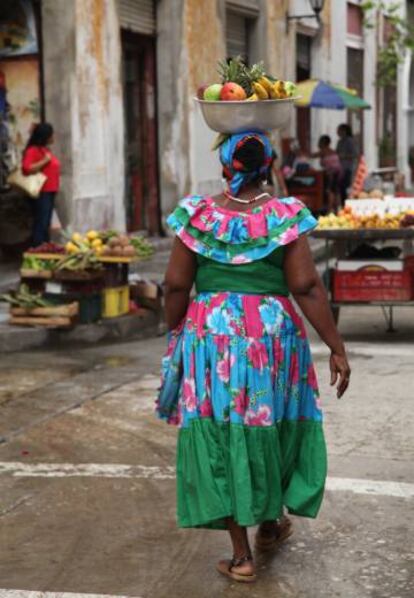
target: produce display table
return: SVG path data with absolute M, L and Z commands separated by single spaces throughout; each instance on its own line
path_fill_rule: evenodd
M 150 242 L 141 236 L 128 236 L 113 230 L 101 231 L 90 230 L 84 234 L 73 232 L 65 243 L 44 242 L 36 247 L 31 247 L 24 253 L 20 271 L 20 282 L 17 288 L 0 297 L 10 305 L 10 324 L 69 328 L 79 324 L 89 324 L 97 322 L 104 318 L 118 318 L 138 309 L 137 301 L 130 299 L 130 264 L 148 259 L 153 253 L 154 249 Z M 136 298 L 139 294 L 139 289 L 134 289 Z
M 383 242 L 391 240 L 400 241 L 403 245 L 403 255 L 408 256 L 413 254 L 414 228 L 384 229 L 317 229 L 311 233 L 312 238 L 325 239 L 326 273 L 328 276 L 329 284 L 327 285 L 333 311 L 336 321 L 339 319 L 340 308 L 344 306 L 377 306 L 381 307 L 387 323 L 387 330 L 391 332 L 394 331 L 394 319 L 393 308 L 399 306 L 414 306 L 414 296 L 412 293 L 410 299 L 405 300 L 391 299 L 367 300 L 359 301 L 352 300 L 342 301 L 335 301 L 331 283 L 329 261 L 332 256 L 338 259 L 346 259 L 348 247 L 371 241 L 379 241 Z M 412 277 L 414 277 L 414 270 L 412 270 Z
M 130 264 L 141 261 L 140 257 L 106 256 L 98 256 L 97 261 L 103 264 L 103 269 L 55 270 L 50 269 L 34 270 L 22 268 L 20 272 L 22 280 L 26 280 L 34 282 L 44 280 L 43 290 L 47 299 L 53 302 L 66 301 L 70 302 L 77 301 L 80 306 L 80 323 L 87 323 L 98 320 L 102 317 L 106 318 L 117 317 L 129 312 L 129 292 L 128 277 Z M 24 253 L 24 258 L 30 257 L 55 263 L 68 256 L 66 254 L 34 252 Z

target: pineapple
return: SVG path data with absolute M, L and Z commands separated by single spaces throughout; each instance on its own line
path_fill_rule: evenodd
M 219 62 L 219 67 L 218 71 L 220 75 L 223 84 L 230 81 L 239 84 L 244 90 L 249 97 L 253 92 L 252 87 L 252 83 L 257 81 L 265 75 L 265 71 L 263 62 L 255 64 L 251 67 L 246 66 L 240 56 L 231 59 L 227 62 L 223 61 Z

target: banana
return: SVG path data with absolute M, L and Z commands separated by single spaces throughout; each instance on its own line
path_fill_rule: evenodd
M 269 80 L 266 76 L 262 76 L 257 82 L 267 91 L 269 97 L 271 97 L 271 91 L 273 86 L 273 82 Z
M 285 82 L 280 80 L 275 83 L 273 87 L 278 99 L 282 99 L 288 97 L 288 94 L 285 88 Z
M 259 99 L 258 95 L 255 93 L 252 94 L 252 95 L 248 97 L 245 101 L 258 101 Z
M 259 99 L 260 100 L 264 100 L 269 98 L 268 92 L 266 90 L 260 83 L 256 82 L 255 81 L 252 85 L 254 91 L 257 95 Z
M 271 88 L 270 93 L 270 98 L 273 99 L 279 99 L 279 93 L 277 85 L 277 83 L 274 83 Z

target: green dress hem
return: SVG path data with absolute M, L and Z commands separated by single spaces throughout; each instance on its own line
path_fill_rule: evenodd
M 321 421 L 305 420 L 293 421 L 283 420 L 272 426 L 247 426 L 238 424 L 220 423 L 209 418 L 192 419 L 189 427 L 179 429 L 177 456 L 177 507 L 179 528 L 200 527 L 214 529 L 226 529 L 226 517 L 233 517 L 240 526 L 255 526 L 264 521 L 276 519 L 282 515 L 284 506 L 292 514 L 312 518 L 316 517 L 322 501 L 327 467 L 326 448 Z

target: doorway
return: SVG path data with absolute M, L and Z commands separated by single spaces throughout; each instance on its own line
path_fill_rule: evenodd
M 151 234 L 158 234 L 160 230 L 160 220 L 158 174 L 157 123 L 156 103 L 155 42 L 154 38 L 126 31 L 122 31 L 123 59 L 123 77 L 125 128 L 125 188 L 127 223 L 128 231 L 146 230 Z

